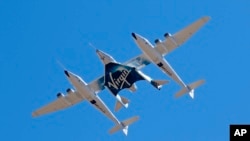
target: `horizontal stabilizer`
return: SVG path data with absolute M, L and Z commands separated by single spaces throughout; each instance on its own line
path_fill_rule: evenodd
M 130 88 L 128 88 L 131 93 L 135 92 L 137 89 L 137 87 L 135 83 L 133 84 L 132 85 Z
M 161 89 L 163 85 L 169 83 L 169 81 L 167 80 L 152 80 L 150 83 L 156 88 L 159 90 Z
M 128 119 L 121 122 L 119 122 L 121 123 L 114 126 L 114 127 L 109 130 L 109 133 L 112 134 L 122 129 L 124 134 L 127 135 L 128 133 L 128 126 L 133 123 L 139 119 L 139 116 L 135 116 L 133 117 Z
M 129 102 L 130 101 L 126 98 L 121 96 L 121 99 L 124 104 L 128 104 Z
M 188 85 L 182 89 L 178 92 L 176 93 L 175 97 L 179 97 L 185 94 L 185 93 L 189 93 L 190 97 L 193 98 L 194 98 L 194 89 L 201 85 L 206 81 L 204 80 L 199 80 L 197 81 L 192 83 Z
M 120 100 L 121 98 L 120 102 L 118 99 L 116 102 L 115 108 L 115 112 L 119 111 L 120 110 L 122 106 L 126 108 L 128 107 L 129 100 L 127 98 L 123 97 L 120 96 Z

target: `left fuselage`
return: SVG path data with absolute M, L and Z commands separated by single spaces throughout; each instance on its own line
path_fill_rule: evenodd
M 99 96 L 94 93 L 94 92 L 90 90 L 85 81 L 81 79 L 82 78 L 68 71 L 65 71 L 65 75 L 66 74 L 68 79 L 75 88 L 80 95 L 80 96 L 84 97 L 84 99 L 88 100 L 93 106 L 109 118 L 114 122 L 118 124 L 120 123 L 119 121 L 109 109 L 100 98 Z

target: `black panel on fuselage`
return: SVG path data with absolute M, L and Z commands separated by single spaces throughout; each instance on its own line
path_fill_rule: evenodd
M 135 82 L 141 80 L 146 80 L 137 72 L 136 68 L 124 65 L 118 64 L 120 63 L 114 63 L 112 62 L 105 65 L 105 78 L 104 83 L 107 88 L 115 95 L 121 90 L 126 88 L 130 88 Z

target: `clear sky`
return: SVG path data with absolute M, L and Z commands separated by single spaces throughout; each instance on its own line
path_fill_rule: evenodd
M 76 141 L 93 140 L 127 140 L 204 141 L 216 141 L 229 140 L 229 124 L 250 124 L 250 95 L 249 91 L 250 71 L 249 63 L 250 57 L 250 17 L 249 0 L 232 1 L 224 0 L 208 0 L 204 1 L 196 0 L 189 1 L 179 0 L 153 0 L 121 1 L 110 0 L 72 1 L 28 0 L 24 1 L 0 0 L 0 87 L 1 93 L 0 112 L 0 140 L 44 141 L 49 140 L 67 141 L 72 140 Z M 163 34 L 167 32 L 174 33 L 203 16 L 211 16 L 211 20 L 187 42 L 179 48 L 165 57 L 185 82 L 189 83 L 202 78 L 206 79 L 206 84 L 196 90 L 194 101 L 186 95 L 178 99 L 174 98 L 174 94 L 181 88 L 152 64 L 141 70 L 155 79 L 169 79 L 170 83 L 158 91 L 145 81 L 137 81 L 138 91 L 134 94 L 124 90 L 120 94 L 130 99 L 131 103 L 128 109 L 123 109 L 115 114 L 119 119 L 123 120 L 135 115 L 139 115 L 141 119 L 130 127 L 127 138 L 120 132 L 110 136 L 107 131 L 115 125 L 107 118 L 95 109 L 89 103 L 84 102 L 65 110 L 36 118 L 31 117 L 32 111 L 54 100 L 58 92 L 64 92 L 68 88 L 72 87 L 66 78 L 61 67 L 56 60 L 60 60 L 67 69 L 79 75 L 88 83 L 104 73 L 104 69 L 94 50 L 88 46 L 89 41 L 100 49 L 110 54 L 118 61 L 123 62 L 141 53 L 141 52 L 132 39 L 131 32 L 139 33 L 152 42 L 157 38 L 164 39 Z M 113 112 L 115 100 L 106 89 L 99 94 Z

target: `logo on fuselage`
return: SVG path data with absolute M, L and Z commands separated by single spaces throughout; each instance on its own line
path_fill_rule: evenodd
M 127 78 L 129 74 L 131 71 L 132 70 L 128 70 L 124 69 L 121 71 L 121 74 L 119 76 L 115 78 L 113 77 L 111 72 L 109 72 L 109 76 L 111 81 L 108 82 L 108 87 L 112 87 L 116 89 L 116 90 L 121 89 L 123 88 L 124 84 L 124 83 L 128 85 L 128 86 L 132 86 L 131 85 L 127 80 Z
M 105 65 L 105 70 L 104 85 L 115 95 L 121 90 L 127 88 L 129 88 L 137 81 L 145 79 L 137 72 L 136 68 L 124 65 L 117 63 L 111 62 Z

